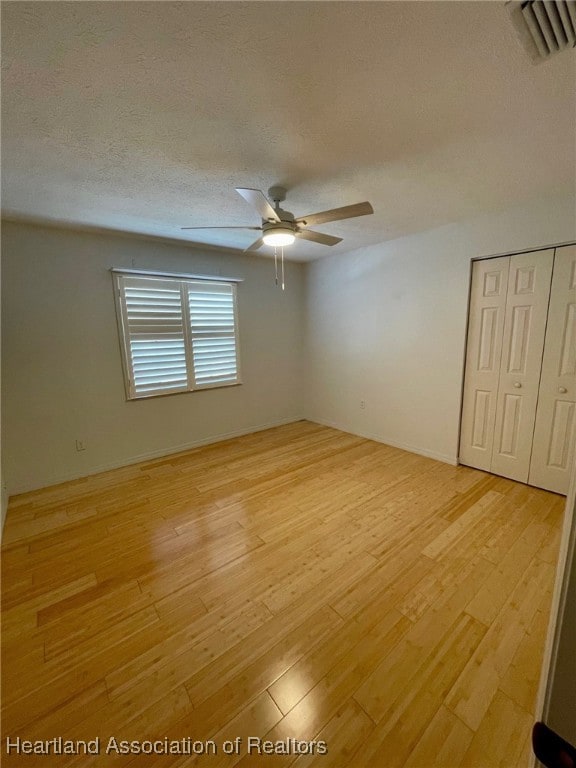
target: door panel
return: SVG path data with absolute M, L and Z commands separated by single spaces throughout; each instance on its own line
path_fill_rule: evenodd
M 556 249 L 548 322 L 534 437 L 534 443 L 529 478 L 530 484 L 560 493 L 567 494 L 574 457 L 576 397 L 576 245 Z
M 463 405 L 460 450 L 460 462 L 482 469 L 490 470 L 494 431 L 497 392 L 502 348 L 502 340 L 510 258 L 503 257 L 473 263 Z
M 496 335 L 498 324 L 498 308 L 492 307 L 486 307 L 482 309 L 480 324 L 480 335 L 478 351 L 477 371 L 490 372 L 494 370 L 496 347 Z
M 566 321 L 564 325 L 564 330 L 561 343 L 562 349 L 560 369 L 559 372 L 560 376 L 568 375 L 573 377 L 576 373 L 576 304 L 568 302 L 566 310 Z
M 472 446 L 481 449 L 485 449 L 487 445 L 488 429 L 488 423 L 490 412 L 491 393 L 483 390 L 477 390 L 475 394 L 475 399 L 472 423 Z
M 523 398 L 517 395 L 505 394 L 503 404 L 503 413 L 501 423 L 501 431 L 498 442 L 501 455 L 515 457 L 518 453 L 518 446 L 519 428 L 521 420 L 521 413 Z
M 530 340 L 530 331 L 532 316 L 532 306 L 515 306 L 512 311 L 511 330 L 510 328 L 508 363 L 508 373 L 526 373 L 527 354 Z
M 547 465 L 560 469 L 566 469 L 568 466 L 569 442 L 573 429 L 574 403 L 560 400 L 556 400 L 551 427 L 551 432 L 550 443 L 547 460 Z
M 546 325 L 554 251 L 550 250 L 515 255 L 510 257 L 510 264 L 503 337 L 501 370 L 498 385 L 498 396 L 496 405 L 495 428 L 490 470 L 497 474 L 524 482 L 528 480 Z

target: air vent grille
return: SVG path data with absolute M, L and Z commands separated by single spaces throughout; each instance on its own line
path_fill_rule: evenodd
M 519 3 L 510 3 L 513 19 L 520 34 L 525 47 L 534 61 L 542 61 L 567 48 L 573 48 L 576 44 L 576 0 L 525 0 Z

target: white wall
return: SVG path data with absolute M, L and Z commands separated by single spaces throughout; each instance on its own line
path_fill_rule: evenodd
M 303 267 L 298 264 L 287 264 L 287 291 L 275 287 L 273 261 L 266 258 L 192 249 L 181 244 L 10 223 L 3 225 L 2 333 L 3 373 L 3 452 L 5 477 L 10 495 L 151 456 L 172 452 L 188 446 L 301 418 L 303 305 Z M 238 289 L 238 304 L 243 385 L 127 402 L 125 396 L 110 267 L 128 267 L 244 278 Z M 85 441 L 86 451 L 76 452 L 75 440 Z
M 307 418 L 453 463 L 458 456 L 458 437 L 471 259 L 576 240 L 575 196 L 569 194 L 563 197 L 529 201 L 524 206 L 359 250 L 337 257 L 328 257 L 308 265 L 306 306 L 307 372 Z M 359 407 L 362 399 L 366 404 L 364 411 Z

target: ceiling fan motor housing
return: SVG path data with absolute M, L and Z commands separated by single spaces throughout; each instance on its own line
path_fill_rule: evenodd
M 276 221 L 264 220 L 262 222 L 262 227 L 264 232 L 271 230 L 286 229 L 287 231 L 292 233 L 296 231 L 296 224 L 293 214 L 276 206 L 275 210 L 280 219 L 280 222 Z
M 263 221 L 262 226 L 263 234 L 272 233 L 272 232 L 280 234 L 282 233 L 294 235 L 297 231 L 297 229 L 292 216 L 292 220 L 285 220 L 282 215 L 282 220 L 279 222 L 271 222 Z
M 262 239 L 266 245 L 278 246 L 289 245 L 293 243 L 298 230 L 293 214 L 280 208 L 279 203 L 285 196 L 285 191 L 280 188 L 272 188 L 268 191 L 270 195 L 275 194 L 274 200 L 275 204 L 274 212 L 280 221 L 270 219 L 266 220 L 262 219 Z

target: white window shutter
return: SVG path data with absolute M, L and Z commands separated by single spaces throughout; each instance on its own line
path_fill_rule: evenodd
M 219 386 L 237 383 L 239 379 L 238 370 L 235 300 L 235 286 L 229 284 L 196 282 L 187 284 L 188 294 L 188 304 L 193 355 L 195 388 Z
M 130 385 L 134 397 L 188 390 L 184 326 L 180 285 L 177 281 L 122 277 L 121 283 L 124 299 L 124 312 L 127 341 L 129 349 Z
M 121 340 L 128 382 L 128 398 L 133 399 L 213 387 L 229 386 L 240 382 L 236 306 L 236 288 L 234 284 L 210 280 L 178 279 L 171 277 L 120 274 L 115 275 Z

